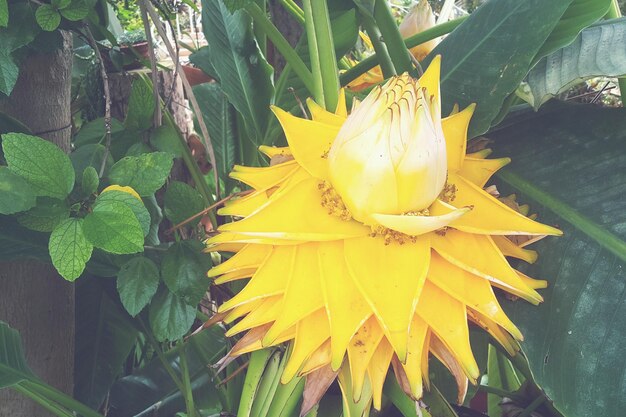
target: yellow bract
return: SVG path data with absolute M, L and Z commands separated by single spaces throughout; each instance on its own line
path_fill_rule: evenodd
M 252 193 L 229 202 L 219 213 L 240 218 L 219 228 L 220 233 L 208 241 L 208 249 L 236 252 L 230 259 L 208 272 L 219 283 L 249 278 L 243 290 L 219 307 L 227 323 L 236 322 L 227 335 L 248 331 L 229 354 L 234 356 L 288 341 L 293 347 L 281 381 L 286 382 L 298 374 L 327 380 L 338 373 L 346 401 L 358 400 L 363 395 L 370 395 L 375 407 L 380 407 L 382 386 L 390 366 L 406 393 L 418 399 L 427 380 L 429 353 L 441 361 L 454 375 L 462 398 L 469 380 L 475 383 L 480 374 L 469 344 L 468 320 L 483 328 L 513 354 L 522 335 L 500 307 L 493 291 L 493 286 L 536 304 L 542 300 L 536 289 L 545 287 L 545 282 L 533 280 L 512 268 L 504 256 L 513 256 L 533 263 L 537 253 L 516 245 L 507 235 L 559 235 L 558 229 L 535 222 L 504 204 L 483 189 L 490 176 L 510 160 L 506 159 L 486 160 L 487 151 L 466 156 L 467 130 L 474 106 L 441 120 L 439 92 L 439 61 L 437 57 L 420 80 L 404 76 L 392 78 L 384 87 L 376 89 L 348 115 L 342 90 L 339 108 L 332 114 L 309 100 L 313 120 L 305 120 L 275 108 L 275 112 L 285 132 L 289 148 L 262 148 L 266 155 L 280 160 L 267 168 L 237 167 L 232 176 L 253 187 Z

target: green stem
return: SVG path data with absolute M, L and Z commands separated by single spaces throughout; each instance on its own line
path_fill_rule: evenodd
M 304 25 L 305 19 L 303 10 L 292 0 L 279 0 L 280 3 L 286 11 L 292 15 L 301 25 Z
M 243 390 L 241 391 L 240 402 L 238 410 L 237 417 L 257 417 L 250 414 L 256 395 L 257 389 L 263 375 L 267 361 L 272 353 L 272 349 L 263 349 L 252 353 L 250 359 L 244 383 Z
M 177 387 L 184 395 L 185 391 L 185 387 L 168 361 L 161 349 L 161 347 L 142 320 L 140 318 L 139 322 L 144 331 L 148 341 L 156 353 L 159 359 L 167 372 Z
M 426 42 L 451 32 L 468 18 L 468 15 L 433 27 L 410 37 L 403 41 L 408 49 L 409 49 Z M 363 60 L 340 76 L 341 85 L 346 85 L 362 74 L 377 66 L 379 62 L 377 55 L 373 55 Z
M 538 408 L 546 401 L 546 397 L 544 396 L 539 396 L 521 412 L 518 416 L 519 417 L 530 417 L 533 412 Z
M 516 401 L 523 400 L 523 398 L 511 392 L 495 387 L 484 385 L 478 385 L 478 389 L 487 393 L 495 395 L 502 398 L 510 398 L 516 400 Z
M 102 417 L 102 415 L 57 389 L 42 382 L 33 381 L 27 380 L 20 383 L 23 387 L 32 392 L 33 392 L 42 397 L 55 402 L 64 408 L 72 410 L 84 417 Z
M 609 10 L 606 15 L 606 19 L 613 19 L 618 18 L 622 16 L 618 1 L 616 0 L 612 0 Z M 621 77 L 623 78 L 618 78 L 618 83 L 620 90 L 621 98 L 623 107 L 626 107 L 626 77 Z
M 247 12 L 251 15 L 254 20 L 255 25 L 267 35 L 274 45 L 282 55 L 305 85 L 309 89 L 313 89 L 313 76 L 311 72 L 304 63 L 297 53 L 269 19 L 264 11 L 255 3 L 250 2 L 245 8 Z
M 363 19 L 362 20 L 364 28 L 371 41 L 383 74 L 385 79 L 397 74 L 395 68 L 388 51 L 386 44 L 382 42 L 380 33 L 374 21 L 369 17 L 362 14 Z
M 267 36 L 265 32 L 255 20 L 253 27 L 254 35 L 258 44 L 259 48 L 263 55 L 266 55 L 267 51 Z M 265 15 L 266 11 L 266 0 L 255 0 L 256 4 L 255 4 Z
M 313 94 L 316 101 L 330 111 L 334 111 L 338 102 L 339 90 L 339 84 L 337 62 L 332 34 L 330 24 L 330 20 L 326 1 L 316 0 L 303 0 L 304 11 L 305 15 L 305 27 L 308 43 L 314 81 L 314 89 Z
M 184 389 L 183 394 L 184 399 L 188 417 L 196 417 L 197 415 L 195 408 L 188 365 L 186 355 L 184 341 L 180 345 L 179 355 L 182 375 L 182 381 Z
M 10 387 L 17 392 L 29 398 L 35 402 L 48 411 L 55 415 L 62 417 L 75 417 L 72 413 L 56 404 L 45 397 L 37 393 L 27 389 L 23 387 L 19 384 Z
M 376 0 L 374 8 L 374 19 L 375 19 L 397 73 L 412 72 L 414 68 L 409 50 L 405 45 L 397 24 L 394 18 L 387 0 Z

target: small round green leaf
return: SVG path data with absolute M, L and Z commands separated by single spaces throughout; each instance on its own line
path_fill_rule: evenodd
M 108 252 L 116 254 L 129 254 L 142 252 L 144 239 L 141 226 L 136 216 L 130 207 L 125 202 L 110 200 L 101 202 L 94 207 L 92 212 L 85 217 L 84 226 L 84 233 L 88 240 L 96 247 Z
M 169 185 L 165 193 L 164 202 L 164 211 L 165 215 L 173 224 L 177 224 L 185 220 L 202 211 L 205 207 L 204 200 L 200 193 L 187 184 L 177 181 L 173 181 Z M 192 226 L 198 223 L 199 217 L 189 224 Z
M 95 201 L 95 207 L 96 207 L 103 202 L 110 201 L 118 201 L 127 205 L 133 212 L 140 224 L 144 237 L 148 234 L 151 222 L 151 216 L 141 200 L 130 194 L 119 190 L 110 190 L 102 193 Z
M 52 143 L 37 137 L 18 133 L 2 134 L 2 146 L 9 169 L 26 180 L 31 186 L 37 195 L 63 199 L 72 191 L 75 179 L 75 174 L 69 158 L 62 150 Z
M 89 7 L 84 0 L 71 0 L 70 4 L 66 7 L 60 10 L 61 15 L 66 19 L 72 21 L 78 21 L 84 19 L 89 13 Z
M 29 209 L 35 205 L 36 201 L 36 196 L 32 189 L 24 179 L 5 167 L 0 167 L 0 214 L 6 215 L 24 211 Z
M 183 337 L 190 329 L 195 319 L 195 307 L 190 306 L 177 296 L 163 287 L 157 294 L 150 305 L 149 314 L 149 321 L 155 337 L 159 341 L 174 341 Z
M 89 166 L 84 169 L 82 176 L 81 187 L 85 195 L 90 195 L 97 191 L 99 184 L 99 179 L 98 174 L 95 168 L 91 166 Z
M 44 4 L 36 9 L 35 16 L 36 20 L 40 27 L 45 31 L 54 31 L 59 25 L 61 21 L 61 16 L 58 11 L 54 9 L 51 5 Z
M 60 223 L 52 232 L 49 242 L 49 250 L 52 262 L 59 274 L 69 281 L 73 281 L 80 276 L 84 269 L 87 261 L 90 259 L 93 248 L 92 244 L 85 238 L 83 231 L 83 219 L 73 218 L 68 218 Z
M 125 263 L 121 268 L 117 276 L 117 287 L 122 303 L 130 315 L 134 317 L 148 304 L 156 292 L 158 287 L 160 277 L 158 268 L 154 262 L 143 256 L 138 256 Z
M 201 252 L 203 248 L 201 243 L 197 241 L 186 241 L 184 242 L 177 242 L 170 247 L 163 258 L 161 267 L 163 279 L 169 290 L 176 294 L 189 305 L 196 306 L 200 301 L 207 290 L 209 283 L 206 274 L 211 266 L 211 257 Z
M 139 195 L 144 196 L 151 195 L 163 186 L 170 172 L 173 162 L 172 156 L 163 152 L 154 152 L 137 156 L 132 156 L 124 157 L 112 166 L 109 174 L 109 178 L 112 183 L 131 187 L 136 190 Z
M 55 199 L 47 197 L 38 197 L 36 206 L 30 210 L 17 215 L 17 221 L 23 226 L 35 231 L 46 232 L 50 232 L 54 230 L 58 224 L 69 217 L 70 211 L 67 201 Z

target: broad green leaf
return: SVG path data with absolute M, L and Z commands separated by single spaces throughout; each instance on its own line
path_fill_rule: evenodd
M 7 27 L 8 25 L 9 19 L 9 15 L 8 4 L 7 0 L 0 0 L 0 27 Z
M 94 208 L 105 202 L 114 201 L 122 202 L 130 208 L 139 222 L 144 236 L 148 234 L 150 227 L 151 217 L 142 201 L 138 199 L 134 196 L 126 192 L 117 190 L 107 190 L 98 196 L 94 204 Z
M 114 254 L 131 254 L 143 251 L 144 236 L 140 223 L 133 211 L 127 204 L 121 201 L 109 200 L 102 201 L 94 207 L 92 212 L 85 217 L 83 227 L 85 235 L 90 242 L 96 247 Z
M 556 26 L 535 57 L 535 62 L 547 55 L 571 43 L 577 36 L 581 30 L 602 18 L 607 12 L 611 4 L 612 0 L 574 0 L 567 9 Z
M 55 199 L 47 197 L 38 197 L 36 206 L 30 210 L 22 213 L 16 216 L 18 222 L 23 226 L 35 231 L 44 232 L 52 232 L 58 224 L 69 217 L 70 211 L 67 201 Z
M 155 337 L 159 341 L 174 341 L 183 337 L 190 329 L 195 319 L 195 306 L 191 306 L 180 297 L 163 287 L 156 295 L 150 304 L 149 313 L 150 324 Z
M 35 19 L 35 14 L 30 4 L 23 2 L 11 4 L 10 17 L 11 22 L 19 22 L 19 24 L 11 24 L 5 29 L 0 30 L 0 51 L 4 51 L 8 53 L 16 50 L 32 42 L 41 30 Z
M 63 199 L 70 193 L 73 187 L 75 175 L 69 158 L 62 150 L 52 143 L 37 137 L 18 133 L 10 133 L 2 135 L 2 147 L 10 170 L 25 179 L 31 186 L 37 195 L 46 196 Z
M 36 204 L 36 195 L 29 185 L 24 179 L 5 167 L 0 167 L 0 214 L 11 214 L 28 210 Z
M 217 170 L 219 174 L 220 180 L 224 182 L 227 192 L 232 189 L 234 182 L 229 176 L 234 166 L 238 161 L 237 152 L 237 141 L 234 134 L 233 125 L 234 121 L 232 115 L 233 110 L 220 86 L 215 83 L 206 83 L 195 86 L 193 89 L 202 112 L 202 116 L 206 124 L 214 151 L 217 163 Z
M 200 193 L 187 184 L 177 181 L 173 181 L 169 185 L 166 191 L 164 199 L 164 211 L 165 215 L 174 225 L 180 223 L 185 220 L 202 211 L 205 207 L 204 200 Z M 189 223 L 190 226 L 194 226 L 199 222 L 200 218 L 198 218 Z
M 532 246 L 539 254 L 539 260 L 533 265 L 522 264 L 518 268 L 527 275 L 548 280 L 548 288 L 540 291 L 545 300 L 540 306 L 533 306 L 521 300 L 502 302 L 525 337 L 522 347 L 527 356 L 536 381 L 554 402 L 554 406 L 566 416 L 619 416 L 623 414 L 623 399 L 626 395 L 626 369 L 621 365 L 626 351 L 626 321 L 621 319 L 626 312 L 626 209 L 624 170 L 626 163 L 626 110 L 585 106 L 561 105 L 490 135 L 497 154 L 512 156 L 513 162 L 499 174 L 499 191 L 505 195 L 514 191 L 519 202 L 531 205 L 531 213 L 537 212 L 540 221 L 561 227 L 564 237 L 544 239 Z
M 152 194 L 163 186 L 172 168 L 173 160 L 170 154 L 162 152 L 154 152 L 134 157 L 124 157 L 112 166 L 109 173 L 109 178 L 112 183 L 126 186 L 130 186 L 134 189 L 142 196 L 146 196 Z
M 10 51 L 4 49 L 0 49 L 0 92 L 8 96 L 13 89 L 17 80 L 19 73 L 19 68 L 13 58 Z M 1 37 L 0 40 L 1 43 Z
M 85 268 L 86 263 L 92 255 L 93 246 L 85 237 L 83 230 L 83 219 L 73 218 L 69 218 L 64 220 L 55 227 L 51 234 L 49 244 L 49 250 L 52 262 L 59 274 L 69 281 L 73 281 L 80 276 Z
M 87 166 L 83 171 L 81 185 L 82 190 L 85 195 L 90 195 L 96 192 L 98 188 L 99 184 L 99 179 L 98 174 L 95 168 L 91 166 Z
M 200 301 L 208 289 L 209 282 L 205 274 L 211 266 L 211 257 L 202 252 L 203 246 L 199 241 L 190 241 L 178 242 L 171 246 L 163 257 L 161 266 L 162 272 L 162 277 L 169 290 L 179 296 L 183 301 L 192 306 L 196 306 Z
M 140 142 L 131 146 L 127 151 L 125 156 L 138 156 L 144 154 L 150 153 L 154 150 L 147 144 L 142 142 Z
M 177 412 L 185 410 L 185 405 L 183 397 L 166 371 L 161 361 L 156 357 L 141 369 L 117 381 L 111 389 L 109 401 L 109 417 L 117 417 L 151 415 L 158 406 L 159 415 L 173 415 Z M 207 407 L 218 404 L 218 395 L 215 388 L 216 382 L 207 371 L 207 367 L 215 364 L 227 351 L 227 342 L 225 338 L 223 329 L 219 326 L 215 325 L 191 337 L 184 342 L 187 362 L 191 373 L 190 377 L 196 406 L 201 407 Z M 167 361 L 178 375 L 180 374 L 180 345 L 165 354 Z
M 78 21 L 84 19 L 90 13 L 90 8 L 87 3 L 83 0 L 71 0 L 70 4 L 64 8 L 60 10 L 61 15 L 66 19 L 72 21 Z
M 122 303 L 130 315 L 134 317 L 148 304 L 156 292 L 159 284 L 160 276 L 158 268 L 154 262 L 143 256 L 139 256 L 133 258 L 122 266 L 117 276 L 117 288 Z
M 433 50 L 424 63 L 425 68 L 435 55 L 442 55 L 441 81 L 442 111 L 446 116 L 457 102 L 462 109 L 472 103 L 478 104 L 469 128 L 469 138 L 474 137 L 487 131 L 498 114 L 504 101 L 518 86 L 527 73 L 535 56 L 573 0 L 552 1 L 538 0 L 500 0 L 486 2 L 470 15 L 468 19 L 449 35 Z
M 100 277 L 87 275 L 76 282 L 76 330 L 74 388 L 75 398 L 95 409 L 100 409 L 107 396 L 111 386 L 124 370 L 124 365 L 137 339 L 138 331 L 131 318 L 125 312 L 122 306 L 110 296 L 110 287 L 111 281 Z
M 71 0 L 52 0 L 51 3 L 52 6 L 56 9 L 61 9 L 65 8 L 69 6 L 71 2 Z
M 273 88 L 271 79 L 272 69 L 260 52 L 252 34 L 250 18 L 246 12 L 242 10 L 231 13 L 222 1 L 204 0 L 202 4 L 202 18 L 204 34 L 209 43 L 211 62 L 220 80 L 221 87 L 233 105 L 243 117 L 248 133 L 255 144 L 260 145 L 265 131 L 270 110 L 269 106 L 273 95 Z
M 171 154 L 176 157 L 181 157 L 183 150 L 179 136 L 180 134 L 175 127 L 166 122 L 163 125 L 151 132 L 150 139 L 150 144 L 159 151 L 166 152 Z
M 4 322 L 0 321 L 0 389 L 12 386 L 26 379 L 30 379 L 35 377 L 27 364 L 22 348 L 21 339 L 18 332 L 10 327 Z
M 49 32 L 54 31 L 59 25 L 61 21 L 61 16 L 57 10 L 51 6 L 47 4 L 43 4 L 38 7 L 35 13 L 35 17 L 37 22 L 42 29 Z
M 73 139 L 75 146 L 79 148 L 84 145 L 92 143 L 100 143 L 105 137 L 106 131 L 104 118 L 97 118 L 83 125 L 76 135 Z M 111 118 L 111 133 L 114 134 L 122 131 L 124 129 L 124 125 L 115 118 Z
M 139 77 L 133 82 L 128 104 L 128 110 L 124 124 L 127 129 L 134 130 L 145 130 L 151 127 L 152 125 L 155 106 L 151 82 L 145 77 Z
M 105 156 L 107 157 L 104 173 L 106 174 L 114 163 L 113 158 L 110 153 L 106 153 L 106 149 L 103 145 L 94 143 L 95 144 L 87 144 L 79 147 L 69 155 L 75 172 L 75 176 L 82 182 L 82 174 L 87 167 L 93 167 L 98 173 L 101 168 L 102 161 Z
M 626 18 L 605 21 L 585 29 L 577 36 L 573 43 L 540 60 L 528 75 L 527 81 L 532 94 L 530 104 L 537 109 L 549 99 L 566 91 L 574 85 L 595 76 L 609 76 L 614 77 L 626 75 L 626 48 L 614 46 L 626 44 Z
M 9 261 L 19 259 L 36 259 L 46 262 L 50 262 L 48 250 L 48 245 L 49 235 L 44 233 L 37 232 L 24 228 L 17 222 L 13 216 L 8 216 L 0 215 L 0 260 L 5 261 Z

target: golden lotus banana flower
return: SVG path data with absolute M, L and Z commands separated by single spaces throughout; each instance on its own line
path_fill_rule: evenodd
M 236 167 L 231 176 L 254 188 L 254 192 L 229 202 L 219 213 L 240 219 L 219 227 L 219 233 L 207 241 L 209 250 L 234 252 L 233 256 L 208 272 L 218 284 L 249 278 L 243 289 L 218 309 L 225 322 L 234 324 L 227 332 L 228 337 L 247 331 L 228 355 L 232 357 L 285 342 L 291 343 L 290 357 L 282 375 L 282 383 L 300 374 L 330 384 L 339 373 L 340 382 L 350 376 L 350 384 L 341 383 L 347 402 L 360 399 L 363 392 L 371 392 L 374 406 L 380 409 L 383 383 L 391 365 L 405 392 L 418 399 L 428 378 L 429 354 L 441 360 L 455 376 L 462 397 L 469 381 L 475 382 L 480 373 L 470 348 L 468 320 L 485 329 L 513 355 L 522 334 L 503 312 L 493 292 L 494 287 L 536 304 L 543 300 L 536 290 L 546 285 L 511 268 L 505 255 L 533 262 L 537 254 L 514 244 L 507 235 L 559 235 L 561 231 L 525 217 L 482 189 L 492 174 L 509 162 L 508 158 L 488 160 L 485 152 L 466 155 L 467 130 L 474 106 L 441 119 L 439 82 L 440 60 L 438 56 L 418 81 L 406 75 L 391 78 L 384 86 L 375 88 L 361 103 L 356 102 L 348 116 L 343 93 L 334 114 L 308 100 L 313 120 L 301 119 L 278 108 L 272 108 L 286 133 L 288 148 L 261 147 L 261 151 L 278 162 L 266 168 Z

